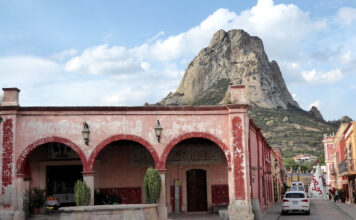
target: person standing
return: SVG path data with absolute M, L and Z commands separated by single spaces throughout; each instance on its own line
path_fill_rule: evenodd
M 336 202 L 338 199 L 338 190 L 335 190 L 334 202 Z

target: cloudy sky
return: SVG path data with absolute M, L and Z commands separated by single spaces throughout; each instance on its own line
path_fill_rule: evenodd
M 0 1 L 0 87 L 17 87 L 21 89 L 20 102 L 22 106 L 42 105 L 46 106 L 111 105 L 142 105 L 146 102 L 155 103 L 164 97 L 167 93 L 176 89 L 187 65 L 202 48 L 208 46 L 211 36 L 218 30 L 243 29 L 249 33 L 262 39 L 269 59 L 277 61 L 291 93 L 304 110 L 309 110 L 311 105 L 317 106 L 326 120 L 335 120 L 346 114 L 356 120 L 356 0 L 280 0 L 210 1 L 206 0 L 196 1 L 187 0 L 173 1 L 160 0 L 154 1 L 94 1 L 90 0 L 74 1 L 69 0 L 55 1 Z

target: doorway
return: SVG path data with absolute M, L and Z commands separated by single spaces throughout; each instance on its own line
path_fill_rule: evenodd
M 207 189 L 206 176 L 206 172 L 205 170 L 197 169 L 191 169 L 193 170 L 189 170 L 186 172 L 187 178 L 187 210 L 190 211 L 207 211 Z
M 74 186 L 76 181 L 82 179 L 82 175 L 81 173 L 83 169 L 81 165 L 66 165 L 62 166 L 46 166 L 47 180 L 47 195 L 54 196 L 59 200 L 61 206 L 66 206 L 75 205 L 74 192 Z

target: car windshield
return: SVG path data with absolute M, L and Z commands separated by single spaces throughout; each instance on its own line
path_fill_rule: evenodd
M 285 198 L 305 198 L 305 197 L 304 193 L 289 193 L 285 195 Z

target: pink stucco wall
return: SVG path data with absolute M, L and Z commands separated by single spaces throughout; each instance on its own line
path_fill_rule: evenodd
M 30 162 L 41 156 L 36 154 L 36 148 L 40 145 L 52 142 L 60 142 L 72 148 L 81 159 L 74 162 L 83 164 L 83 174 L 92 191 L 95 187 L 105 187 L 124 186 L 142 183 L 144 172 L 148 166 L 131 166 L 127 156 L 127 149 L 121 148 L 106 149 L 111 143 L 122 140 L 132 141 L 140 144 L 148 150 L 153 159 L 155 168 L 159 170 L 162 178 L 166 178 L 166 186 L 169 186 L 175 177 L 184 178 L 186 170 L 193 169 L 203 169 L 207 171 L 208 190 L 211 185 L 228 185 L 229 201 L 234 210 L 245 210 L 244 215 L 251 217 L 251 192 L 254 196 L 257 190 L 251 189 L 250 168 L 251 164 L 256 165 L 256 158 L 262 170 L 257 179 L 259 185 L 268 185 L 268 177 L 266 182 L 262 183 L 260 176 L 270 171 L 267 162 L 269 155 L 268 147 L 260 132 L 253 138 L 257 141 L 252 141 L 253 149 L 257 149 L 258 154 L 250 148 L 250 125 L 247 113 L 248 106 L 242 98 L 244 86 L 230 87 L 240 91 L 231 92 L 232 100 L 237 101 L 233 104 L 224 106 L 184 106 L 166 107 L 162 106 L 134 107 L 20 107 L 16 105 L 0 107 L 1 116 L 5 121 L 11 121 L 11 127 L 0 129 L 0 136 L 3 140 L 7 140 L 7 154 L 3 154 L 2 161 L 4 161 L 4 155 L 11 159 L 11 167 L 1 170 L 3 175 L 2 184 L 14 185 L 12 180 L 16 181 L 16 186 L 22 186 L 22 174 L 26 174 L 26 162 L 30 157 Z M 213 142 L 224 156 L 220 163 L 189 164 L 182 167 L 176 164 L 166 165 L 166 161 L 172 149 L 181 142 L 192 138 L 201 138 Z M 48 161 L 40 165 L 39 171 L 35 164 L 30 165 L 32 176 L 40 176 L 40 181 L 34 180 L 32 184 L 34 186 L 43 184 L 42 167 L 55 162 Z M 85 144 L 82 136 L 83 122 L 88 123 L 90 131 L 89 144 Z M 157 141 L 154 129 L 158 119 L 163 129 L 160 142 Z M 166 200 L 169 205 L 169 188 L 166 187 Z M 118 175 L 112 175 L 113 168 L 120 169 Z M 75 163 L 72 161 L 62 162 L 58 164 Z M 208 203 L 211 199 L 211 193 L 208 192 Z M 13 196 L 11 204 L 16 202 Z

